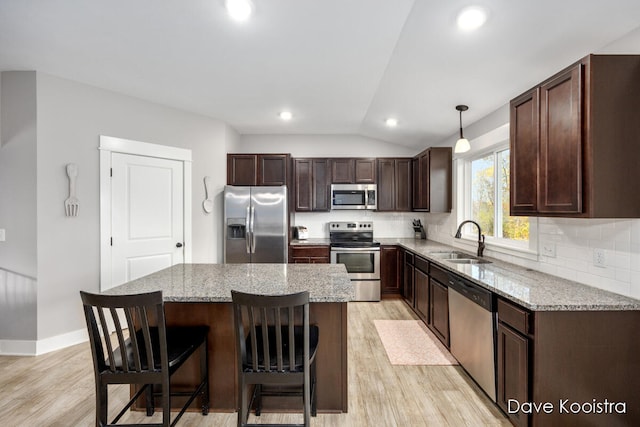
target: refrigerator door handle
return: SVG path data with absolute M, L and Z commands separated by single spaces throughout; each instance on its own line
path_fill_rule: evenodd
M 250 212 L 250 208 L 248 205 L 246 209 L 245 226 L 245 235 L 246 249 L 246 253 L 251 253 L 251 231 Z
M 251 253 L 255 253 L 256 241 L 254 229 L 255 223 L 255 207 L 251 205 Z

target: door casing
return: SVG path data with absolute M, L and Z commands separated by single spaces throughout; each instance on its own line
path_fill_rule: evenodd
M 101 135 L 99 148 L 100 152 L 100 257 L 101 261 L 100 288 L 101 292 L 113 287 L 112 274 L 112 254 L 111 247 L 112 225 L 111 180 L 111 160 L 113 152 L 127 154 L 176 160 L 183 162 L 183 207 L 184 233 L 184 263 L 190 263 L 192 259 L 192 224 L 191 220 L 192 206 L 192 190 L 191 186 L 192 166 L 192 150 L 175 147 L 149 143 Z

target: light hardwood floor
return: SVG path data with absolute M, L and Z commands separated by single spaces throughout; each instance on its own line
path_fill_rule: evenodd
M 314 427 L 363 426 L 389 427 L 396 426 L 511 426 L 506 418 L 459 366 L 391 366 L 372 322 L 376 319 L 412 319 L 417 318 L 401 300 L 385 300 L 379 303 L 349 303 L 348 311 L 349 412 L 345 414 L 320 414 L 311 420 Z M 0 356 L 0 426 L 92 426 L 94 422 L 94 389 L 92 364 L 88 343 L 36 357 L 18 357 Z M 201 415 L 197 413 L 186 413 L 178 426 L 236 426 L 236 413 Z M 258 418 L 251 415 L 250 422 L 301 422 L 301 414 L 264 414 Z M 121 386 L 110 391 L 110 406 L 121 406 L 128 396 L 128 387 Z M 150 422 L 142 412 L 132 412 L 120 422 Z M 159 413 L 151 418 L 160 420 Z

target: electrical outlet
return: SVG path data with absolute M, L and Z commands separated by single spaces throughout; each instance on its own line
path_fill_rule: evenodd
M 593 253 L 593 265 L 597 267 L 605 268 L 605 251 L 604 249 L 594 248 Z
M 5 229 L 0 229 L 0 242 L 2 242 L 6 240 L 6 234 Z
M 555 258 L 556 256 L 556 245 L 553 243 L 543 243 L 542 248 L 542 255 L 546 256 L 547 257 Z

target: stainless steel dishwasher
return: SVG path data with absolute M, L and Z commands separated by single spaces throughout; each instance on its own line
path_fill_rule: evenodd
M 493 401 L 496 402 L 495 359 L 495 313 L 493 300 L 491 292 L 457 275 L 449 273 L 448 301 L 449 305 L 450 339 L 450 351 L 468 373 Z

